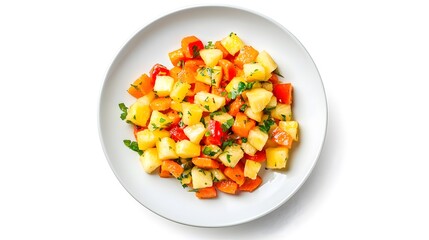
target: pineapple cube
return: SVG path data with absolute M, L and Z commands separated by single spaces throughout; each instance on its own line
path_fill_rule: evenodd
M 196 80 L 211 86 L 214 86 L 219 87 L 222 79 L 222 68 L 219 66 L 216 66 L 212 67 L 204 67 L 197 69 L 197 74 L 195 78 Z
M 182 186 L 184 186 L 191 183 L 192 182 L 191 169 L 187 169 L 189 170 L 185 170 L 178 179 L 180 180 Z
M 260 63 L 265 69 L 268 72 L 266 73 L 270 73 L 274 71 L 277 67 L 277 65 L 271 56 L 264 50 L 257 55 L 256 62 Z
M 257 112 L 258 113 L 253 112 L 251 108 L 249 108 L 249 107 L 245 109 L 244 113 L 250 118 L 258 122 L 261 122 L 262 121 L 263 111 Z
M 178 103 L 182 102 L 190 88 L 191 88 L 191 85 L 188 83 L 177 81 L 174 85 L 172 90 L 170 93 L 170 98 L 174 101 Z
M 276 119 L 283 121 L 291 121 L 292 119 L 292 112 L 291 107 L 290 105 L 278 103 L 276 107 L 276 108 L 271 111 L 271 116 Z
M 189 158 L 196 157 L 200 155 L 200 145 L 198 144 L 192 143 L 191 141 L 187 140 L 177 141 L 175 148 L 177 155 L 182 158 Z
M 145 105 L 150 105 L 150 104 L 153 100 L 155 97 L 155 93 L 152 91 L 149 92 L 149 93 L 137 99 L 137 101 L 143 103 Z
M 223 58 L 223 53 L 221 50 L 217 49 L 201 49 L 199 53 L 204 62 L 208 67 L 212 67 L 216 66 L 219 60 Z
M 229 121 L 234 121 L 233 116 L 232 116 L 229 114 L 225 112 L 223 112 L 221 113 L 213 116 L 213 120 L 220 122 L 222 124 L 227 123 Z
M 182 104 L 178 102 L 174 101 L 171 101 L 170 108 L 178 112 L 182 112 Z
M 267 162 L 266 163 L 266 167 L 270 169 L 281 169 L 286 167 L 287 159 L 288 161 L 289 152 L 288 148 L 284 147 L 276 147 L 274 148 L 268 148 L 264 151 L 266 151 Z
M 273 86 L 272 82 L 268 81 L 267 82 L 263 82 L 262 84 L 262 88 L 266 89 L 268 91 L 272 92 L 273 90 Z
M 250 143 L 246 142 L 245 144 L 244 141 L 241 145 L 242 150 L 243 148 L 244 153 L 248 154 L 246 155 L 254 156 L 257 151 L 257 149 L 253 147 Z
M 148 148 L 150 149 L 145 150 L 143 154 L 141 155 L 139 159 L 142 166 L 145 172 L 150 173 L 151 173 L 160 166 L 161 166 L 162 162 L 158 157 L 158 154 L 157 149 L 153 148 Z
M 225 98 L 211 93 L 203 92 L 198 92 L 194 97 L 194 102 L 199 105 L 200 105 L 202 109 L 207 112 L 212 112 L 216 111 L 225 105 Z
M 156 110 L 154 111 L 153 111 L 151 116 L 148 129 L 152 131 L 158 130 L 162 130 L 164 128 L 168 127 L 172 122 L 172 120 L 166 115 Z
M 232 145 L 234 146 L 229 146 L 225 148 L 223 152 L 219 157 L 219 159 L 225 166 L 230 167 L 235 167 L 236 165 L 244 155 L 244 153 L 240 146 L 238 145 Z
M 194 166 L 191 171 L 192 179 L 192 185 L 194 189 L 209 187 L 213 186 L 212 174 L 211 173 L 209 170 L 205 170 L 196 166 Z
M 244 43 L 242 41 L 237 35 L 237 34 L 231 32 L 229 35 L 221 40 L 221 44 L 231 55 L 235 55 L 240 49 L 244 47 Z
M 164 160 L 172 159 L 176 159 L 179 157 L 178 156 L 175 151 L 176 147 L 176 144 L 174 140 L 169 137 L 164 137 L 160 139 L 162 140 L 156 142 L 156 146 L 158 153 L 158 155 L 159 159 Z
M 185 134 L 189 139 L 192 143 L 199 144 L 204 135 L 206 131 L 206 129 L 202 123 L 198 123 L 193 125 L 185 127 L 183 130 Z
M 260 130 L 259 127 L 254 127 L 253 129 L 249 131 L 248 139 L 248 143 L 249 143 L 258 150 L 261 151 L 266 143 L 268 139 L 268 134 Z
M 261 64 L 257 63 L 248 63 L 243 65 L 243 69 L 244 75 L 247 80 L 252 81 L 258 80 L 262 81 L 266 80 L 266 76 L 265 69 Z
M 221 170 L 217 169 L 210 169 L 210 171 L 212 175 L 213 182 L 217 182 L 220 181 L 225 180 L 227 179 L 225 175 L 223 174 Z
M 182 105 L 182 120 L 184 124 L 189 125 L 193 125 L 199 123 L 202 116 L 202 114 L 203 110 L 201 109 L 199 105 L 195 104 L 187 103 L 189 102 L 183 102 Z
M 151 113 L 151 109 L 149 105 L 144 102 L 138 101 L 135 102 L 135 103 L 130 106 L 127 112 L 126 121 L 128 121 L 136 125 L 144 127 L 146 126 Z
M 298 141 L 299 137 L 298 136 L 298 126 L 299 126 L 298 122 L 294 121 L 280 121 L 279 123 L 279 127 L 286 132 L 292 137 L 294 141 Z
M 246 80 L 242 77 L 234 77 L 227 85 L 225 88 L 226 91 L 228 92 L 232 92 L 233 90 L 237 90 L 238 88 L 239 83 L 241 82 L 246 83 Z
M 249 91 L 245 94 L 247 95 L 250 107 L 254 113 L 260 112 L 265 108 L 270 101 L 272 96 L 273 96 L 273 93 L 266 90 L 262 88 L 257 88 Z
M 154 88 L 155 93 L 160 97 L 164 97 L 169 96 L 169 95 L 173 88 L 174 83 L 174 79 L 172 77 L 168 76 L 157 76 L 156 79 L 155 83 Z
M 202 153 L 209 158 L 213 159 L 217 159 L 222 152 L 222 150 L 219 146 L 211 144 L 210 145 L 206 145 L 202 150 Z
M 148 130 L 150 129 L 144 129 L 146 130 L 139 131 L 137 134 L 137 140 L 139 149 L 144 151 L 144 150 L 155 147 L 157 141 L 162 138 L 165 137 L 169 137 L 170 135 L 169 131 L 164 130 L 160 131 L 159 130 L 153 131 Z
M 277 105 L 277 98 L 274 96 L 272 96 L 269 103 L 267 104 L 266 109 L 273 110 Z
M 244 176 L 254 180 L 255 179 L 256 179 L 258 173 L 261 167 L 261 163 L 251 160 L 246 160 L 245 166 L 244 169 Z

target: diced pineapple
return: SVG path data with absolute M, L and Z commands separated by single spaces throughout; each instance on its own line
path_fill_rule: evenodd
M 182 104 L 178 102 L 172 101 L 171 102 L 170 108 L 178 112 L 182 112 Z
M 236 165 L 239 161 L 244 155 L 243 151 L 239 145 L 232 145 L 234 146 L 229 146 L 225 148 L 223 152 L 219 157 L 219 159 L 225 166 L 230 167 L 235 167 Z
M 269 103 L 267 104 L 266 109 L 271 110 L 273 110 L 277 105 L 277 98 L 274 96 L 272 96 Z
M 264 151 L 266 151 L 267 162 L 266 163 L 266 167 L 270 169 L 281 169 L 286 167 L 287 162 L 289 154 L 289 152 L 288 148 L 284 147 L 277 147 L 275 148 L 268 148 Z
M 251 160 L 246 160 L 245 166 L 244 169 L 244 176 L 254 180 L 255 179 L 256 179 L 258 173 L 261 167 L 261 163 Z
M 272 92 L 273 90 L 273 86 L 272 82 L 268 81 L 267 82 L 263 82 L 262 84 L 262 88 L 266 89 L 268 91 Z
M 168 76 L 157 76 L 156 79 L 155 83 L 154 88 L 155 93 L 160 97 L 164 97 L 169 96 L 169 95 L 172 90 L 174 82 L 174 80 L 172 77 Z
M 263 114 L 263 112 L 261 111 L 256 113 L 252 111 L 253 110 L 249 107 L 245 109 L 244 113 L 250 118 L 258 122 L 261 122 Z
M 149 105 L 144 102 L 136 101 L 135 103 L 130 106 L 127 112 L 126 121 L 132 122 L 133 124 L 144 127 L 147 126 L 147 122 L 149 118 L 151 113 L 151 109 Z
M 249 91 L 245 94 L 247 95 L 250 107 L 254 113 L 260 112 L 265 108 L 270 101 L 272 96 L 273 96 L 273 93 L 266 90 L 262 88 L 257 88 Z
M 251 81 L 259 80 L 260 81 L 264 81 L 266 76 L 265 69 L 261 64 L 257 63 L 248 63 L 243 65 L 243 70 L 246 80 Z
M 216 111 L 225 105 L 225 98 L 211 93 L 203 92 L 198 92 L 194 97 L 194 102 L 199 105 L 200 105 L 203 110 L 204 111 L 208 112 L 212 112 Z
M 150 129 L 144 129 L 146 130 L 139 131 L 137 134 L 137 138 L 138 146 L 140 150 L 144 150 L 155 147 L 157 141 L 160 139 L 164 137 L 169 137 L 170 133 L 168 131 L 164 130 L 160 131 L 159 130 L 153 131 L 148 130 Z
M 187 169 L 189 170 L 185 170 L 178 179 L 180 180 L 182 186 L 189 184 L 192 182 L 191 169 Z
M 198 123 L 193 125 L 185 127 L 183 130 L 185 134 L 189 139 L 192 142 L 196 144 L 199 144 L 204 135 L 206 131 L 206 129 L 202 123 Z
M 191 171 L 192 179 L 192 185 L 194 189 L 204 188 L 207 187 L 211 187 L 213 184 L 212 175 L 210 171 L 209 170 L 205 170 L 196 166 L 194 166 Z
M 222 113 L 213 116 L 213 120 L 215 120 L 221 123 L 221 124 L 223 124 L 229 121 L 231 121 L 231 119 L 233 119 L 233 116 L 231 116 L 231 115 L 225 112 L 222 112 Z M 233 122 L 234 120 L 232 120 Z
M 223 174 L 221 170 L 217 169 L 210 169 L 211 175 L 212 173 L 213 182 L 215 182 L 225 180 L 227 179 L 225 175 Z
M 152 131 L 159 130 L 168 127 L 172 122 L 172 120 L 166 115 L 156 110 L 152 112 L 152 113 L 149 124 L 148 129 Z
M 151 173 L 160 166 L 161 166 L 162 162 L 158 157 L 158 154 L 157 149 L 153 148 L 148 148 L 150 149 L 145 150 L 143 154 L 141 155 L 139 159 L 142 166 L 145 172 L 150 173 Z
M 244 153 L 248 154 L 246 155 L 254 156 L 257 151 L 257 149 L 253 147 L 250 143 L 246 142 L 241 144 L 241 148 L 243 149 Z
M 299 125 L 298 122 L 294 121 L 280 121 L 279 123 L 279 127 L 283 130 L 287 132 L 293 139 L 294 141 L 298 141 L 299 140 L 298 133 L 298 129 Z
M 264 50 L 257 55 L 256 62 L 260 63 L 266 70 L 269 73 L 273 72 L 277 67 L 277 65 L 271 56 Z
M 231 32 L 228 36 L 221 40 L 221 44 L 231 55 L 235 55 L 240 49 L 244 47 L 244 43 L 242 41 L 237 35 L 237 34 Z
M 199 51 L 199 53 L 204 62 L 208 67 L 212 67 L 216 66 L 219 60 L 223 58 L 223 53 L 221 50 L 217 49 L 203 49 Z
M 219 87 L 222 79 L 222 68 L 219 66 L 215 66 L 211 68 L 209 67 L 204 67 L 200 68 L 197 70 L 197 74 L 195 78 L 196 80 L 204 83 L 210 86 L 214 86 Z
M 266 143 L 268 139 L 268 134 L 260 130 L 259 127 L 254 127 L 253 129 L 249 131 L 248 139 L 248 143 L 249 143 L 258 150 L 261 151 Z
M 232 92 L 233 90 L 237 90 L 238 88 L 239 83 L 241 82 L 246 83 L 246 80 L 242 77 L 234 77 L 227 85 L 225 88 L 226 91 L 228 92 Z
M 182 158 L 189 158 L 196 157 L 200 155 L 200 145 L 198 144 L 192 143 L 191 141 L 187 140 L 177 141 L 175 148 L 177 155 Z
M 159 159 L 164 160 L 172 159 L 176 159 L 179 157 L 178 156 L 175 151 L 176 147 L 176 144 L 174 140 L 169 137 L 163 137 L 165 138 L 161 138 L 161 140 L 156 142 L 156 146 L 158 153 L 158 155 Z
M 276 107 L 276 108 L 271 111 L 271 116 L 276 119 L 283 121 L 291 121 L 292 119 L 292 112 L 291 107 L 290 105 L 278 103 Z
M 174 101 L 178 103 L 182 102 L 190 88 L 191 88 L 191 85 L 188 83 L 177 81 L 174 85 L 172 90 L 170 93 L 170 98 Z
M 218 158 L 221 153 L 222 153 L 222 149 L 219 146 L 211 144 L 209 145 L 207 145 L 202 148 L 202 153 L 209 158 L 214 159 Z
M 137 99 L 137 101 L 143 103 L 145 105 L 150 105 L 150 104 L 153 100 L 155 97 L 155 93 L 152 91 L 149 92 L 149 93 Z
M 193 125 L 199 123 L 202 116 L 202 114 L 203 110 L 201 109 L 199 105 L 195 104 L 187 103 L 189 102 L 183 102 L 182 105 L 182 120 L 184 124 L 189 125 Z

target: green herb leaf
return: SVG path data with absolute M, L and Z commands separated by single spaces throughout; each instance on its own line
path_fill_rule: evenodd
M 167 119 L 161 118 L 159 120 L 160 123 L 164 123 L 166 120 Z
M 207 147 L 204 147 L 203 151 L 202 151 L 204 155 L 212 157 L 216 155 L 218 151 L 212 151 L 211 148 Z
M 247 143 L 247 138 L 244 137 L 241 139 L 243 143 Z
M 226 121 L 226 122 L 221 125 L 223 132 L 227 132 L 229 128 L 231 128 L 234 123 L 234 119 L 232 118 Z
M 120 103 L 119 106 L 119 107 L 122 112 L 120 116 L 121 119 L 124 120 L 126 119 L 127 113 L 128 108 L 126 107 L 124 103 Z
M 259 125 L 259 129 L 263 132 L 268 133 L 272 125 L 274 125 L 274 123 L 275 123 L 273 119 L 270 118 L 268 119 L 264 121 L 263 121 L 262 125 Z
M 226 147 L 231 146 L 232 146 L 235 141 L 234 139 L 229 139 L 223 142 L 221 147 L 223 151 Z
M 244 112 L 248 106 L 246 105 L 248 104 L 243 104 L 240 108 L 240 110 Z
M 231 163 L 231 159 L 229 158 L 233 155 L 227 154 L 227 160 L 230 164 Z
M 205 49 L 213 49 L 215 46 L 212 41 L 208 41 L 208 43 L 209 44 L 205 45 Z
M 280 73 L 278 68 L 276 68 L 274 72 L 275 74 L 283 78 L 285 77 Z
M 134 141 L 128 140 L 123 140 L 123 141 L 125 145 L 126 146 L 132 150 L 136 152 L 140 155 L 144 154 L 143 153 L 143 151 L 138 148 L 138 143 Z

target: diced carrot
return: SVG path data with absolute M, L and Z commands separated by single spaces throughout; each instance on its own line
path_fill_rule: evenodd
M 175 50 L 169 53 L 169 58 L 174 67 L 179 65 L 177 64 L 181 61 L 185 60 L 185 57 L 183 52 L 181 48 L 176 50 Z
M 159 173 L 158 173 L 161 178 L 171 178 L 172 176 L 170 172 L 166 170 L 164 170 L 161 168 L 159 168 Z
M 215 44 L 215 48 L 221 50 L 223 54 L 223 58 L 226 58 L 229 54 L 229 52 L 225 49 L 221 43 L 221 41 L 216 41 Z
M 243 68 L 243 65 L 247 63 L 250 63 L 255 61 L 257 56 L 258 56 L 259 52 L 251 46 L 246 45 L 241 49 L 239 53 L 236 57 L 234 61 L 234 64 L 240 68 Z
M 242 163 L 240 162 L 238 162 L 236 166 L 232 168 L 233 167 L 226 167 L 224 171 L 224 174 L 229 178 L 235 182 L 240 186 L 245 182 L 244 172 L 244 168 Z
M 146 74 L 143 74 L 137 79 L 133 82 L 128 90 L 129 94 L 136 98 L 139 98 L 147 94 L 152 90 L 154 86 L 152 85 L 151 80 Z
M 179 77 L 179 75 L 182 70 L 182 68 L 180 67 L 176 67 L 178 66 L 174 67 L 171 69 L 170 70 L 170 76 L 176 80 L 174 81 L 177 81 Z
M 245 103 L 241 97 L 237 97 L 230 105 L 230 107 L 228 112 L 230 115 L 235 117 L 240 110 L 241 106 Z
M 218 65 L 222 67 L 223 74 L 223 78 L 228 81 L 229 81 L 236 76 L 236 68 L 235 68 L 233 63 L 225 59 L 221 59 L 218 61 Z
M 192 158 L 192 163 L 197 166 L 201 168 L 208 169 L 212 169 L 219 168 L 219 162 L 215 160 L 209 158 L 201 157 L 196 157 Z
M 153 100 L 150 104 L 150 106 L 152 110 L 163 111 L 169 109 L 171 105 L 171 98 L 167 97 L 161 97 Z
M 173 122 L 169 125 L 172 126 L 177 125 L 180 121 L 181 119 L 179 115 L 176 111 L 172 110 L 171 110 L 166 113 L 168 118 Z
M 272 132 L 272 138 L 277 144 L 285 146 L 290 149 L 292 146 L 293 139 L 292 136 L 285 131 L 280 128 L 281 127 L 276 127 Z
M 252 192 L 259 187 L 262 182 L 262 178 L 259 176 L 257 176 L 255 180 L 251 179 L 246 177 L 245 181 L 240 187 L 239 185 L 239 190 L 242 191 Z
M 254 120 L 248 118 L 244 113 L 240 112 L 239 111 L 236 115 L 236 117 L 234 123 L 232 127 L 232 131 L 236 134 L 241 137 L 247 137 L 249 134 L 249 132 L 256 124 Z
M 183 167 L 176 162 L 171 160 L 164 160 L 163 162 L 162 160 L 161 171 L 166 171 L 170 172 L 173 176 L 177 178 L 182 174 L 184 170 Z
M 183 53 L 186 58 L 195 58 L 199 56 L 199 51 L 204 48 L 204 46 L 200 39 L 199 39 L 195 36 L 186 36 L 188 37 L 184 37 L 181 42 L 181 49 Z
M 238 185 L 235 181 L 229 180 L 221 180 L 223 181 L 215 182 L 214 184 L 217 189 L 223 192 L 230 194 L 235 194 L 237 193 Z
M 199 92 L 209 92 L 210 90 L 210 86 L 201 82 L 195 82 L 193 93 L 194 91 L 194 95 L 195 94 Z
M 205 199 L 216 198 L 217 196 L 217 192 L 215 187 L 213 185 L 212 187 L 208 187 L 199 189 L 196 191 L 196 197 L 198 197 L 200 199 Z

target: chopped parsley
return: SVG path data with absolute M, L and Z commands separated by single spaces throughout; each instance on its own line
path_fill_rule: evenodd
M 283 78 L 285 77 L 280 73 L 278 68 L 276 68 L 276 70 L 274 72 L 275 74 Z
M 205 49 L 211 49 L 215 48 L 215 46 L 212 41 L 208 41 L 208 43 L 209 44 L 205 45 Z
M 259 129 L 263 132 L 268 133 L 272 125 L 274 125 L 275 122 L 274 121 L 272 118 L 270 118 L 268 119 L 264 121 L 263 121 L 262 125 L 259 125 Z
M 248 104 L 243 104 L 240 108 L 240 110 L 244 112 L 248 106 L 246 105 Z
M 231 163 L 231 159 L 229 158 L 233 155 L 227 154 L 226 157 L 227 157 L 227 161 L 230 163 Z
M 128 140 L 123 140 L 123 141 L 125 145 L 126 146 L 132 150 L 136 152 L 140 155 L 144 154 L 143 153 L 143 151 L 138 148 L 138 143 L 134 141 Z
M 228 98 L 233 99 L 237 98 L 240 94 L 246 90 L 248 90 L 252 89 L 255 82 L 251 82 L 247 83 L 243 82 L 239 82 L 236 89 L 234 87 L 232 91 L 228 93 Z
M 225 141 L 222 143 L 222 144 L 221 148 L 224 149 L 229 146 L 232 146 L 234 142 L 234 139 L 229 139 Z
M 241 139 L 242 143 L 247 143 L 247 138 L 244 137 Z
M 227 132 L 229 128 L 230 129 L 234 123 L 234 118 L 230 118 L 230 119 L 226 121 L 226 122 L 221 125 L 222 129 L 223 132 Z
M 192 49 L 193 58 L 195 58 L 199 56 L 199 50 L 197 46 L 195 44 L 194 46 L 193 44 Z
M 204 108 L 208 111 L 210 111 L 210 109 L 208 105 L 204 105 Z
M 203 151 L 202 152 L 204 155 L 212 157 L 216 155 L 219 151 L 220 150 L 216 151 L 211 151 L 213 150 L 209 147 L 204 147 Z
M 161 118 L 159 120 L 160 123 L 164 123 L 166 120 L 167 119 Z
M 126 119 L 128 109 L 125 105 L 124 103 L 120 103 L 119 106 L 119 107 L 122 112 L 120 116 L 121 119 L 124 120 Z

